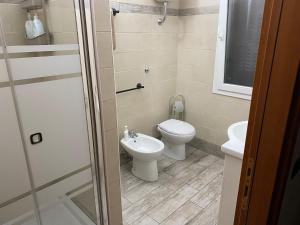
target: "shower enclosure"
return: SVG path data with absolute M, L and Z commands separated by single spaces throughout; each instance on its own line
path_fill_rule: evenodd
M 95 75 L 96 71 L 93 52 L 92 21 L 89 0 L 12 0 L 0 0 L 0 157 L 0 225 L 94 225 L 106 224 L 105 187 L 100 173 L 103 165 L 101 147 L 99 141 L 101 134 L 97 88 Z M 34 15 L 40 20 L 43 26 L 45 33 L 34 38 L 28 39 L 26 34 L 25 25 L 26 21 L 34 25 L 35 21 L 31 21 Z

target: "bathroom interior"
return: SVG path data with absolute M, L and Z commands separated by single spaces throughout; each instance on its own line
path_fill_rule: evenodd
M 0 0 L 0 104 L 5 107 L 0 107 L 0 224 L 7 225 L 98 225 L 102 224 L 117 225 L 185 225 L 232 225 L 233 223 L 248 120 L 264 4 L 264 0 L 252 1 L 228 0 L 110 0 Z M 93 69 L 98 73 L 99 99 L 91 96 Z M 96 107 L 100 112 L 100 119 L 89 112 Z M 86 66 L 95 57 L 96 66 Z M 92 12 L 88 11 L 84 4 L 91 5 Z M 84 48 L 86 42 L 90 47 L 88 51 Z M 100 105 L 92 104 L 98 99 Z M 93 40 L 88 40 L 92 32 Z M 99 141 L 96 133 L 102 136 Z

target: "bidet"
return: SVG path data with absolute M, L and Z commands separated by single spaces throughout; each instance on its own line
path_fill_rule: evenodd
M 137 136 L 126 138 L 122 138 L 121 143 L 122 147 L 133 157 L 132 173 L 137 177 L 143 180 L 148 181 L 156 181 L 158 178 L 157 160 L 161 155 L 164 148 L 164 143 L 159 140 L 150 136 L 139 133 L 137 133 Z

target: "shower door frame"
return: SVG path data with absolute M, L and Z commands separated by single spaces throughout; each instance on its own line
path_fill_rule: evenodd
M 106 186 L 104 162 L 103 145 L 102 124 L 100 104 L 100 94 L 98 84 L 99 68 L 96 49 L 96 41 L 94 9 L 93 6 L 95 5 L 93 0 L 74 0 L 78 39 L 83 82 L 85 102 L 90 146 L 91 164 L 94 191 L 97 217 L 97 224 L 104 225 L 109 225 L 108 215 L 108 211 L 106 195 L 107 195 Z

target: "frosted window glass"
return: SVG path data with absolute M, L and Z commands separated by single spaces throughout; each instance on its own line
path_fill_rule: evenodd
M 227 28 L 226 45 L 225 68 L 225 72 L 224 83 L 252 87 L 256 65 L 258 50 L 264 5 L 265 1 L 263 0 L 228 0 L 228 13 Z

